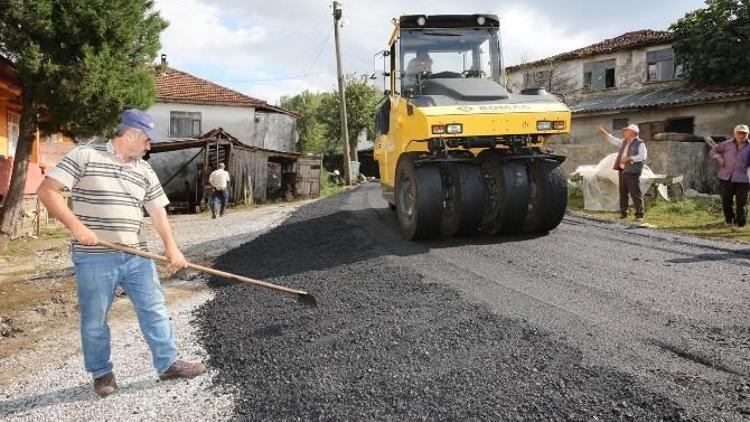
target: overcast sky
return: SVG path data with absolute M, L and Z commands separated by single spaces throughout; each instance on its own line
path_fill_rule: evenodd
M 323 0 L 156 0 L 156 8 L 170 24 L 161 37 L 162 48 L 171 66 L 275 104 L 282 95 L 290 95 L 306 89 L 320 91 L 335 88 L 336 82 L 331 1 Z M 408 2 L 392 0 L 366 1 L 345 0 L 341 2 L 344 16 L 344 27 L 341 31 L 344 73 L 373 73 L 373 55 L 383 49 L 392 28 L 391 19 L 403 14 L 494 13 L 500 15 L 505 65 L 513 65 L 525 59 L 534 60 L 588 45 L 630 31 L 644 29 L 665 29 L 674 21 L 689 11 L 704 6 L 704 0 L 630 0 L 626 2 L 610 0 L 512 0 L 500 1 L 478 0 L 449 1 L 445 0 L 412 0 Z M 376 65 L 382 70 L 382 61 Z

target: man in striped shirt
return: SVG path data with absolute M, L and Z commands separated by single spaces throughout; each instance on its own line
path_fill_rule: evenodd
M 95 392 L 104 397 L 117 389 L 110 354 L 110 334 L 107 318 L 116 286 L 121 286 L 134 305 L 142 333 L 152 352 L 153 363 L 161 379 L 191 378 L 206 371 L 203 363 L 190 363 L 179 360 L 159 278 L 152 260 L 98 246 L 98 239 L 144 249 L 148 246 L 142 236 L 143 207 L 149 212 L 153 226 L 161 238 L 171 267 L 182 268 L 187 264 L 174 239 L 165 208 L 169 202 L 154 171 L 142 158 L 150 148 L 150 141 L 159 139 L 151 117 L 143 111 L 130 109 L 122 113 L 115 137 L 106 144 L 81 145 L 69 152 L 48 175 L 36 192 L 51 214 L 63 222 L 73 235 L 72 257 L 75 269 L 81 318 L 81 333 L 85 368 L 93 375 Z M 67 206 L 62 194 L 63 189 L 71 190 L 73 206 L 72 212 Z

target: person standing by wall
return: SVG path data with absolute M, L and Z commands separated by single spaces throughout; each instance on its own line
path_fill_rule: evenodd
M 203 363 L 191 363 L 179 360 L 161 284 L 153 260 L 109 249 L 97 244 L 100 239 L 141 249 L 148 248 L 142 233 L 143 207 L 148 211 L 154 228 L 162 239 L 170 268 L 183 268 L 188 264 L 174 239 L 165 208 L 169 202 L 155 173 L 143 157 L 150 148 L 150 141 L 159 139 L 150 115 L 140 110 L 130 109 L 123 112 L 114 138 L 106 144 L 90 144 L 78 146 L 70 152 L 51 170 L 37 191 L 38 197 L 53 216 L 61 221 L 72 233 L 72 255 L 75 271 L 81 318 L 82 351 L 86 370 L 93 375 L 95 392 L 103 398 L 117 389 L 110 352 L 110 333 L 107 317 L 117 287 L 121 286 L 134 305 L 141 331 L 151 350 L 153 364 L 161 379 L 192 378 L 206 371 Z M 73 210 L 69 209 L 62 194 L 63 188 L 72 191 Z
M 750 185 L 747 172 L 750 156 L 750 148 L 748 144 L 748 135 L 749 129 L 747 125 L 736 125 L 733 138 L 719 144 L 711 150 L 710 156 L 718 162 L 720 166 L 718 174 L 723 210 L 726 226 L 736 225 L 742 228 L 746 223 L 746 207 Z
M 618 148 L 618 153 L 613 169 L 619 172 L 620 215 L 622 219 L 627 218 L 629 204 L 629 196 L 633 202 L 635 209 L 635 220 L 640 221 L 644 216 L 643 196 L 640 186 L 640 179 L 647 157 L 647 148 L 643 140 L 639 138 L 639 127 L 634 123 L 622 129 L 623 139 L 618 139 L 602 128 L 598 127 L 598 133 L 606 140 Z
M 219 216 L 223 216 L 228 206 L 228 202 L 229 196 L 227 187 L 230 180 L 230 175 L 225 169 L 224 163 L 219 163 L 218 168 L 211 173 L 209 177 L 209 184 L 213 187 L 214 191 L 212 195 L 212 218 L 216 218 L 218 211 Z

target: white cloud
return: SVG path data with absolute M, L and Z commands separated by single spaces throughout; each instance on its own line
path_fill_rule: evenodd
M 316 91 L 332 89 L 336 84 L 336 72 L 333 48 L 331 2 L 327 0 L 156 0 L 156 6 L 171 25 L 162 35 L 163 50 L 173 66 L 275 104 L 282 95 L 293 94 L 305 89 Z M 647 28 L 664 29 L 668 23 L 685 12 L 700 5 L 701 0 L 667 0 L 655 3 L 651 0 L 630 0 L 632 8 L 651 7 L 655 13 L 640 15 L 636 14 L 629 20 L 610 18 L 623 10 L 618 2 L 597 2 L 594 9 L 590 1 L 527 0 L 500 4 L 490 0 L 465 0 L 461 3 L 430 0 L 412 0 L 406 9 L 401 1 L 382 0 L 377 3 L 348 1 L 343 2 L 345 25 L 341 32 L 344 72 L 366 74 L 373 72 L 373 54 L 385 48 L 392 28 L 391 19 L 403 14 L 418 13 L 440 14 L 490 12 L 501 16 L 505 61 L 508 66 L 517 63 L 523 59 L 534 60 L 584 46 L 626 31 Z
M 236 64 L 243 68 L 257 65 L 262 61 L 251 53 L 256 45 L 265 42 L 268 37 L 268 29 L 261 27 L 247 27 L 232 29 L 222 23 L 222 10 L 214 6 L 206 5 L 197 0 L 182 0 L 178 2 L 170 0 L 159 0 L 156 4 L 156 8 L 169 22 L 169 26 L 162 35 L 161 39 L 164 51 L 168 53 L 170 62 L 179 66 L 193 66 L 205 63 L 215 63 Z
M 533 61 L 582 47 L 600 41 L 590 32 L 571 32 L 555 24 L 549 16 L 532 9 L 520 7 L 512 7 L 500 13 L 501 17 L 501 32 L 504 50 L 504 58 L 506 65 L 513 65 L 525 61 Z

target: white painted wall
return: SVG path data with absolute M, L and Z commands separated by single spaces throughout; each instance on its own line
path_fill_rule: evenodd
M 203 133 L 220 127 L 247 145 L 261 146 L 254 143 L 255 121 L 255 111 L 253 107 L 241 107 L 172 103 L 164 103 L 156 102 L 147 112 L 153 116 L 156 129 L 164 138 L 169 138 L 170 118 L 170 111 L 201 112 L 201 129 Z
M 277 113 L 255 112 L 255 133 L 253 139 L 253 145 L 268 149 L 279 151 L 295 152 L 297 139 L 296 118 L 283 113 Z

